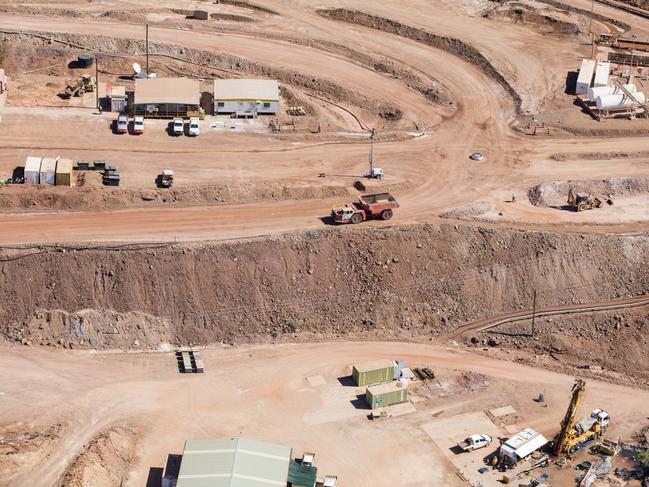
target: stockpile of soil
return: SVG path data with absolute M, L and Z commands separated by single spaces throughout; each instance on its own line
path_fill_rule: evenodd
M 428 338 L 446 332 L 467 321 L 531 307 L 533 289 L 544 289 L 544 306 L 597 301 L 649 292 L 649 277 L 644 260 L 649 253 L 649 241 L 643 237 L 561 235 L 446 225 L 313 231 L 302 234 L 232 243 L 84 248 L 2 249 L 0 265 L 1 333 L 11 342 L 90 348 L 154 348 L 163 340 L 178 344 L 327 338 Z M 88 316 L 82 327 L 79 317 Z
M 125 425 L 119 425 L 110 428 L 96 436 L 85 446 L 83 450 L 67 468 L 56 487 L 83 487 L 87 486 L 100 487 L 111 487 L 124 485 L 131 464 L 136 454 L 137 433 L 133 428 Z

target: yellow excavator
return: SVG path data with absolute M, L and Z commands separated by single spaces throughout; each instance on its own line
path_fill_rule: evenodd
M 559 434 L 555 439 L 554 448 L 554 452 L 556 456 L 570 455 L 597 439 L 605 432 L 610 420 L 609 414 L 601 409 L 596 409 L 592 411 L 590 416 L 577 421 L 577 413 L 582 401 L 586 386 L 586 382 L 580 378 L 576 378 L 572 390 L 571 399 L 561 425 L 561 430 Z

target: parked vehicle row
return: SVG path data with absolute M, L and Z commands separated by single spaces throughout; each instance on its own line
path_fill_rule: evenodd
M 169 133 L 175 136 L 179 136 L 187 133 L 188 136 L 198 136 L 200 133 L 200 122 L 198 117 L 191 117 L 187 123 L 181 118 L 174 118 L 169 127 Z M 129 133 L 129 118 L 126 114 L 120 114 L 115 124 L 115 132 L 118 134 L 124 134 Z M 133 118 L 132 127 L 130 131 L 133 134 L 138 135 L 144 133 L 144 116 L 137 116 Z M 187 125 L 187 129 L 185 132 L 185 125 Z
M 118 134 L 124 134 L 129 132 L 129 120 L 128 116 L 124 114 L 120 114 L 115 124 L 115 132 Z M 137 135 L 144 133 L 144 116 L 137 116 L 133 118 L 133 123 L 131 133 Z

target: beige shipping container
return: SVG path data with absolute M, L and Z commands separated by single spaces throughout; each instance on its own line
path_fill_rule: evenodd
M 58 159 L 56 167 L 56 173 L 55 184 L 58 186 L 74 186 L 73 171 L 73 161 L 70 159 Z

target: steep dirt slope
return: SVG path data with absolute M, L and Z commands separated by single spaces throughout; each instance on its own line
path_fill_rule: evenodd
M 112 248 L 3 250 L 0 268 L 0 321 L 3 333 L 11 340 L 27 343 L 106 348 L 155 346 L 164 339 L 182 344 L 269 338 L 291 333 L 308 338 L 360 334 L 371 337 L 418 337 L 435 335 L 468 320 L 492 316 L 512 309 L 530 309 L 533 289 L 539 291 L 539 306 L 595 301 L 649 291 L 649 275 L 644 264 L 649 250 L 649 239 L 643 236 L 617 237 L 562 235 L 450 225 L 329 230 L 235 243 L 120 247 Z

